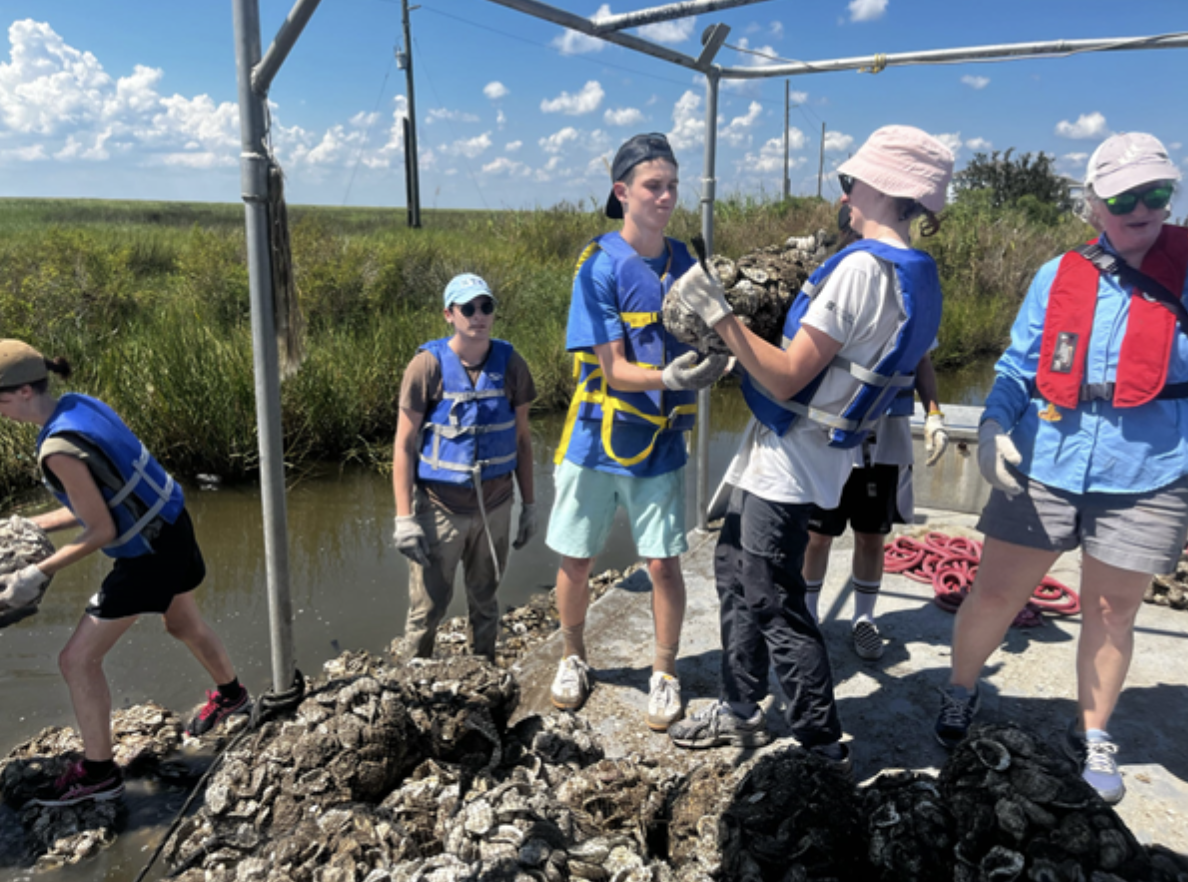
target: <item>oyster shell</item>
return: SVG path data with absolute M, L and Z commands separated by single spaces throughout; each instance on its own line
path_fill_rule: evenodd
M 19 516 L 0 519 L 0 577 L 16 572 L 27 566 L 44 560 L 54 553 L 54 547 L 46 532 L 30 520 Z M 41 599 L 52 581 L 52 575 L 41 588 L 37 598 L 31 603 L 21 607 L 0 609 L 0 629 L 37 613 Z

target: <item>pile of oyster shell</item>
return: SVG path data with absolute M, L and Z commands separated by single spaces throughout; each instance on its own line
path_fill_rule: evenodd
M 1146 602 L 1181 610 L 1188 609 L 1188 554 L 1182 554 L 1174 572 L 1168 574 L 1155 576 L 1145 592 L 1144 598 Z
M 0 576 L 14 573 L 31 564 L 36 564 L 53 554 L 55 549 L 46 532 L 30 520 L 19 516 L 0 519 Z M 36 613 L 40 602 L 53 577 L 42 586 L 36 600 L 28 605 L 11 609 L 0 609 L 0 628 L 12 624 Z
M 784 244 L 760 248 L 735 260 L 718 255 L 710 257 L 708 262 L 726 290 L 726 298 L 738 319 L 753 332 L 774 345 L 781 344 L 784 320 L 791 302 L 809 276 L 825 259 L 836 237 L 820 229 L 815 235 L 789 238 Z M 703 353 L 725 353 L 729 350 L 718 334 L 709 328 L 701 317 L 690 311 L 670 292 L 663 302 L 662 314 L 665 327 L 680 341 L 696 347 Z

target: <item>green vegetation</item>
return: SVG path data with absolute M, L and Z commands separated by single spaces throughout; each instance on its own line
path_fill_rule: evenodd
M 47 354 L 67 356 L 77 372 L 68 387 L 99 396 L 113 405 L 169 467 L 184 476 L 207 471 L 238 479 L 254 472 L 257 454 L 249 300 L 241 205 L 39 200 L 0 200 L 0 334 L 27 340 Z M 425 211 L 422 231 L 407 230 L 403 210 L 291 207 L 293 269 L 307 322 L 308 361 L 282 389 L 287 458 L 292 466 L 314 460 L 384 462 L 388 455 L 402 370 L 421 342 L 448 331 L 440 312 L 440 294 L 450 276 L 473 271 L 489 280 L 499 297 L 497 333 L 511 340 L 529 361 L 538 384 L 541 411 L 564 408 L 573 384 L 564 342 L 574 260 L 587 240 L 615 225 L 590 209 L 564 205 L 532 212 Z M 1015 208 L 999 209 L 968 193 L 949 213 L 940 235 L 924 242 L 940 263 L 947 304 L 937 361 L 942 365 L 1001 348 L 1027 282 L 1039 264 L 1085 236 L 1085 228 L 1071 220 L 1043 227 Z M 731 195 L 718 203 L 715 251 L 731 256 L 835 224 L 836 207 L 815 198 L 778 202 Z M 34 430 L 0 420 L 0 498 L 32 484 Z M 671 234 L 687 240 L 701 226 L 694 206 L 677 210 Z
M 989 154 L 978 152 L 966 166 L 954 176 L 953 185 L 958 195 L 971 191 L 989 191 L 993 207 L 1011 206 L 1023 199 L 1032 212 L 1042 212 L 1042 219 L 1050 223 L 1058 222 L 1061 213 L 1072 209 L 1068 181 L 1055 171 L 1055 157 L 1041 152 L 1034 155 L 1028 152 L 1012 159 L 1013 147 L 1001 154 L 996 150 Z

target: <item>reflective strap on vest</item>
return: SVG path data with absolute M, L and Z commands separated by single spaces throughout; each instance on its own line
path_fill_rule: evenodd
M 156 495 L 157 499 L 144 515 L 124 533 L 106 546 L 111 549 L 125 544 L 137 536 L 160 512 L 170 500 L 175 485 L 174 478 L 166 473 L 167 480 L 164 487 L 158 486 L 144 470 L 151 458 L 147 449 L 142 443 L 140 456 L 133 466 L 134 475 L 124 486 L 107 504 L 109 508 L 114 508 L 124 501 L 133 491 L 136 485 L 143 480 Z
M 495 398 L 506 394 L 502 388 L 500 389 L 493 389 L 459 392 L 443 392 L 442 399 L 454 401 L 464 401 L 484 400 L 490 398 Z
M 429 425 L 425 426 L 426 430 L 433 429 L 434 435 L 431 454 L 426 456 L 423 452 L 419 454 L 419 460 L 426 462 L 433 468 L 442 470 L 467 473 L 473 472 L 481 477 L 481 470 L 488 466 L 501 465 L 515 460 L 518 456 L 515 452 L 499 457 L 476 461 L 472 464 L 466 464 L 444 461 L 440 457 L 440 446 L 442 436 L 455 437 L 459 434 L 464 434 L 467 429 L 473 429 L 479 432 L 501 430 L 514 427 L 515 423 L 511 422 L 503 425 L 490 427 L 465 427 L 453 434 L 443 431 L 444 427 Z
M 632 328 L 636 329 L 659 323 L 661 319 L 660 313 L 654 312 L 627 312 L 619 314 L 620 319 L 627 325 Z
M 782 408 L 828 428 L 849 432 L 863 430 L 875 425 L 884 413 L 874 413 L 865 421 L 850 419 L 792 400 L 779 400 L 752 377 L 752 384 L 762 395 Z M 865 385 L 881 388 L 893 387 L 902 389 L 914 387 L 915 381 L 914 374 L 896 374 L 888 376 L 873 371 L 841 356 L 836 356 L 825 369 L 835 368 L 846 372 Z M 784 337 L 784 349 L 790 340 Z
M 424 424 L 424 431 L 431 431 L 438 435 L 451 440 L 466 435 L 479 435 L 492 432 L 504 431 L 515 428 L 516 422 L 512 420 L 504 423 L 466 426 L 448 426 L 440 424 Z

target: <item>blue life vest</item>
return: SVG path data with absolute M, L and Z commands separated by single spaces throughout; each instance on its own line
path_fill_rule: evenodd
M 40 465 L 42 446 L 50 437 L 61 435 L 74 435 L 86 448 L 98 451 L 105 457 L 114 474 L 119 473 L 121 486 L 109 486 L 105 480 L 95 480 L 111 513 L 118 536 L 101 551 L 113 558 L 137 557 L 154 552 L 150 543 L 143 534 L 144 529 L 159 519 L 169 524 L 174 523 L 184 507 L 183 491 L 115 412 L 103 401 L 81 394 L 71 393 L 62 396 L 50 420 L 41 428 L 37 441 Z M 42 464 L 45 484 L 62 505 L 73 510 L 70 500 L 62 487 Z
M 861 443 L 875 423 L 884 415 L 899 416 L 911 415 L 913 405 L 914 371 L 935 340 L 940 324 L 942 305 L 940 285 L 934 260 L 921 250 L 899 248 L 874 240 L 859 240 L 829 259 L 811 275 L 789 310 L 783 332 L 783 348 L 790 346 L 814 297 L 819 294 L 837 265 L 853 252 L 864 251 L 893 266 L 898 280 L 905 317 L 896 329 L 893 344 L 875 365 L 859 365 L 839 356 L 789 401 L 778 401 L 748 375 L 743 380 L 743 395 L 757 419 L 781 437 L 800 416 L 827 428 L 831 447 L 852 448 Z M 829 371 L 844 371 L 858 380 L 857 389 L 839 412 L 828 412 L 813 406 L 813 398 Z
M 574 376 L 578 381 L 555 459 L 558 465 L 565 456 L 576 419 L 600 422 L 602 447 L 611 459 L 629 471 L 648 458 L 661 431 L 683 432 L 694 428 L 697 408 L 695 391 L 662 390 L 633 392 L 619 391 L 607 385 L 598 359 L 592 347 L 574 350 Z M 616 230 L 593 239 L 580 256 L 575 273 L 600 249 L 612 260 L 619 316 L 624 325 L 625 360 L 642 367 L 661 370 L 679 356 L 696 349 L 678 341 L 663 326 L 661 311 L 664 297 L 675 281 L 696 262 L 683 243 L 666 237 L 668 263 L 664 273 L 659 277 Z M 635 456 L 621 457 L 614 453 L 612 433 L 615 423 L 629 423 L 653 428 L 652 442 Z
M 420 480 L 472 486 L 477 487 L 479 483 L 514 471 L 517 461 L 515 413 L 505 391 L 506 372 L 513 347 L 505 341 L 491 339 L 491 347 L 476 384 L 471 382 L 470 376 L 455 352 L 449 346 L 449 337 L 425 343 L 421 348 L 434 354 L 442 369 L 443 399 L 425 416 L 417 474 Z

